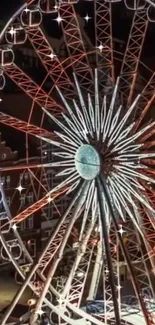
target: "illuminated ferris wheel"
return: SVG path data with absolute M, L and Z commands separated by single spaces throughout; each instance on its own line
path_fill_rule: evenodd
M 1 325 L 6 325 L 9 317 L 28 285 L 33 292 L 33 298 L 29 300 L 30 314 L 23 324 L 76 324 L 80 325 L 125 324 L 155 324 L 155 290 L 153 283 L 155 266 L 154 237 L 155 224 L 154 177 L 154 145 L 155 121 L 148 122 L 147 114 L 154 101 L 155 73 L 146 67 L 140 59 L 148 27 L 154 20 L 154 8 L 150 1 L 95 0 L 83 1 L 83 6 L 88 6 L 92 16 L 85 16 L 86 21 L 92 20 L 93 36 L 92 47 L 87 51 L 78 18 L 78 6 L 82 0 L 42 0 L 38 1 L 30 0 L 18 10 L 6 25 L 1 34 L 0 61 L 0 87 L 2 91 L 5 86 L 7 78 L 11 79 L 32 101 L 27 120 L 21 120 L 0 111 L 0 122 L 25 134 L 27 147 L 26 165 L 17 168 L 31 171 L 36 168 L 45 173 L 50 170 L 54 170 L 57 185 L 50 188 L 39 179 L 40 186 L 47 192 L 27 208 L 12 217 L 5 200 L 5 193 L 1 184 L 1 200 L 4 206 L 5 216 L 1 229 L 0 238 L 3 249 L 23 280 L 20 288 L 4 314 Z M 32 214 L 50 203 L 57 207 L 57 199 L 63 195 L 69 195 L 68 206 L 61 207 L 62 212 L 55 227 L 37 260 L 33 260 L 19 234 L 18 225 Z M 30 44 L 47 74 L 41 84 L 37 84 L 16 63 L 16 49 L 24 44 Z M 113 9 L 121 2 L 132 17 L 132 21 L 126 47 L 120 54 L 113 45 Z M 47 15 L 56 20 L 63 36 L 67 55 L 64 59 L 55 53 L 42 25 Z M 29 137 L 34 137 L 41 145 L 48 144 L 53 148 L 53 160 L 45 163 L 42 159 L 42 150 L 39 164 L 33 164 L 29 158 Z M 29 265 L 28 272 L 24 273 L 7 240 L 9 232 L 12 234 L 14 242 L 19 247 L 20 253 L 25 255 Z M 132 296 L 123 296 L 120 269 L 122 265 L 126 266 L 132 286 Z M 37 124 L 33 115 L 36 109 L 36 103 L 41 122 Z M 51 88 L 46 92 L 45 82 L 50 79 Z M 147 79 L 140 75 L 138 71 L 146 72 Z M 139 92 L 138 79 L 143 81 Z M 36 277 L 41 286 L 36 288 Z M 51 129 L 45 127 L 50 120 Z

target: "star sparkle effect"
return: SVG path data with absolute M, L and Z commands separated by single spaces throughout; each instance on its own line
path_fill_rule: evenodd
M 8 32 L 12 37 L 16 34 L 16 31 L 13 27 L 13 25 Z
M 89 20 L 93 18 L 91 17 L 87 14 L 86 15 L 84 18 L 87 23 L 88 23 Z
M 62 20 L 63 20 L 58 12 L 58 15 L 56 19 L 53 20 L 57 21 L 57 22 L 59 26 Z
M 94 80 L 94 89 L 95 99 L 91 98 L 90 93 L 85 100 L 76 76 L 74 73 L 74 80 L 78 96 L 78 102 L 73 98 L 73 106 L 70 106 L 57 86 L 57 90 L 68 114 L 61 113 L 65 123 L 58 120 L 44 108 L 45 113 L 53 120 L 62 131 L 56 131 L 58 142 L 38 135 L 42 140 L 59 147 L 60 151 L 53 154 L 59 158 L 59 160 L 50 164 L 51 167 L 58 167 L 62 169 L 56 176 L 61 176 L 65 179 L 51 191 L 59 190 L 64 186 L 70 186 L 69 192 L 75 190 L 82 180 L 86 182 L 83 198 L 83 203 L 88 208 L 83 219 L 83 230 L 88 216 L 88 210 L 91 209 L 92 217 L 95 221 L 96 210 L 99 217 L 98 199 L 95 179 L 101 174 L 104 178 L 108 193 L 112 203 L 114 211 L 124 222 L 128 216 L 141 233 L 139 220 L 136 214 L 137 208 L 137 203 L 154 212 L 153 208 L 146 198 L 144 183 L 155 183 L 155 180 L 147 175 L 147 159 L 154 158 L 155 152 L 146 152 L 146 147 L 139 140 L 144 134 L 155 126 L 155 121 L 149 124 L 139 130 L 135 133 L 133 129 L 135 122 L 129 123 L 130 118 L 138 103 L 140 96 L 136 98 L 123 116 L 123 112 L 122 105 L 118 106 L 118 96 L 119 78 L 117 79 L 109 105 L 106 95 L 101 99 L 99 95 L 98 78 L 98 73 L 96 68 Z M 108 205 L 103 192 L 104 209 L 108 228 L 110 225 L 111 219 Z
M 23 192 L 21 191 L 25 189 L 20 183 L 16 189 L 17 191 L 18 189 L 19 193 Z
M 101 54 L 104 48 L 103 44 L 101 42 L 100 45 L 96 47 L 100 52 Z

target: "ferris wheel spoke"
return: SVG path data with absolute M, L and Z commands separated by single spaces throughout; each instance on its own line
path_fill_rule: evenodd
M 102 187 L 100 179 L 98 177 L 97 182 L 97 188 L 99 204 L 100 213 L 102 232 L 104 245 L 107 262 L 108 269 L 109 273 L 110 284 L 110 289 L 113 300 L 114 310 L 115 318 L 118 325 L 121 325 L 121 322 L 119 308 L 117 296 L 117 289 L 115 283 L 115 282 L 114 269 L 113 271 L 114 266 L 112 262 L 112 258 L 111 254 L 110 249 L 109 239 L 106 227 L 105 217 L 104 216 L 105 214 L 103 202 L 101 194 L 103 192 L 105 196 L 105 200 L 106 200 L 108 205 L 109 205 L 108 202 L 104 188 L 102 190 Z M 111 209 L 108 206 L 109 210 Z
M 73 69 L 80 83 L 80 87 L 85 91 L 89 92 L 93 92 L 93 76 L 92 72 L 86 52 L 85 45 L 84 45 L 77 16 L 74 9 L 74 6 L 70 4 L 65 3 L 61 2 L 59 9 L 59 13 L 61 18 L 61 23 L 66 44 L 68 52 L 71 62 L 73 61 L 73 57 L 76 55 L 80 59 L 73 65 Z M 85 54 L 84 56 L 82 55 Z
M 72 268 L 71 272 L 76 272 L 73 275 L 73 277 L 70 272 L 70 274 L 68 280 L 69 282 L 70 280 L 70 285 L 66 290 L 67 297 L 65 298 L 70 302 L 74 302 L 74 304 L 78 307 L 79 307 L 82 299 L 82 297 L 88 274 L 89 269 L 90 271 L 91 260 L 93 255 L 94 249 L 94 245 L 92 245 L 92 247 L 89 247 L 89 243 L 91 246 L 92 243 L 92 238 L 90 238 L 90 243 L 88 241 L 87 245 L 84 250 L 79 257 L 79 262 L 77 259 L 76 263 L 77 262 L 76 266 L 74 270 Z M 64 292 L 62 293 L 64 296 L 65 292 L 65 288 L 64 287 Z
M 125 260 L 127 264 L 128 269 L 130 272 L 134 290 L 138 301 L 140 305 L 141 309 L 142 312 L 147 325 L 149 325 L 149 316 L 147 310 L 146 304 L 141 294 L 140 293 L 139 283 L 138 283 L 130 258 L 130 254 L 123 242 L 122 236 L 121 235 L 119 231 L 119 229 L 115 216 L 110 200 L 108 192 L 104 182 L 104 180 L 105 179 L 101 178 L 101 182 L 105 195 L 105 197 L 108 203 L 111 216 L 116 233 L 119 240 L 120 247 L 124 256 Z
M 142 241 L 146 249 L 146 254 L 144 257 L 142 249 L 142 245 L 140 245 L 141 252 L 141 256 L 143 260 L 145 263 L 145 268 L 141 268 L 144 270 L 146 270 L 145 278 L 146 277 L 148 276 L 149 286 L 152 293 L 152 297 L 155 297 L 155 292 L 152 286 L 152 283 L 150 277 L 150 272 L 148 269 L 147 261 L 148 259 L 149 258 L 151 266 L 152 266 L 152 271 L 154 270 L 155 266 L 155 260 L 154 251 L 152 255 L 152 247 L 154 247 L 154 232 L 155 228 L 154 219 L 154 215 L 147 209 L 143 209 L 142 214 L 140 214 L 141 210 L 140 208 L 138 209 L 134 209 L 135 215 L 136 217 L 139 221 L 140 226 L 143 231 L 144 236 L 143 239 L 139 237 L 139 233 L 135 232 L 137 237 L 138 237 L 138 242 Z M 145 262 L 145 257 L 146 255 L 146 260 Z
M 53 244 L 53 240 L 57 233 L 56 231 L 56 234 L 50 238 L 46 246 L 40 256 L 38 261 L 39 262 L 34 264 L 32 269 L 23 285 L 19 290 L 15 298 L 12 302 L 9 309 L 4 316 L 3 323 L 4 325 L 6 320 L 6 319 L 10 314 L 13 309 L 20 298 L 26 287 L 28 285 L 32 288 L 31 282 L 30 282 L 33 275 L 36 271 L 40 274 L 39 271 L 43 271 L 42 268 L 43 259 L 45 259 L 44 262 L 45 263 L 44 266 L 48 263 L 51 256 L 50 251 L 49 253 L 50 245 L 53 245 L 51 248 L 54 248 L 53 252 L 54 254 L 55 249 L 57 246 L 58 245 L 54 246 Z M 66 223 L 66 216 L 68 219 L 68 211 L 70 210 L 77 200 L 81 195 L 82 193 L 81 204 L 83 200 L 84 200 L 83 195 L 88 186 L 85 181 L 75 196 L 70 205 L 63 217 L 60 224 L 58 224 L 57 230 L 59 231 L 65 220 Z M 16 262 L 12 259 L 15 265 L 17 270 L 18 270 L 19 274 L 22 274 L 22 278 L 24 278 L 24 276 L 22 272 L 20 272 L 19 268 Z M 43 276 L 43 280 L 45 281 L 45 279 Z M 46 304 L 48 300 L 44 298 L 46 300 Z M 70 219 L 70 215 L 68 220 L 69 221 Z M 63 228 L 63 232 L 64 234 L 64 230 Z M 4 240 L 3 243 L 5 245 Z M 10 255 L 8 251 L 9 257 Z M 34 288 L 33 289 L 35 292 Z M 45 257 L 46 255 L 46 259 Z
M 134 226 L 128 221 L 123 226 L 125 236 L 126 240 L 126 245 L 131 261 L 133 264 L 133 269 L 139 288 L 140 289 L 142 293 L 147 291 L 147 295 L 150 297 L 147 299 L 152 299 L 154 296 L 154 290 L 152 286 L 150 275 L 150 272 L 148 268 L 147 261 L 148 255 L 143 253 L 142 248 L 142 246 L 145 245 L 145 242 L 137 232 Z M 148 314 L 149 314 L 149 308 L 147 304 L 146 303 L 145 307 Z
M 52 200 L 53 200 L 59 196 L 63 193 L 67 191 L 68 187 L 63 187 L 65 188 L 59 189 L 59 190 L 52 193 L 50 192 L 43 197 L 42 199 L 38 200 L 38 201 L 27 208 L 11 219 L 11 223 L 18 223 L 24 220 L 29 216 L 49 203 L 49 197 L 51 201 Z
M 81 237 L 81 240 L 79 239 L 80 244 L 77 250 L 76 257 L 71 270 L 64 287 L 61 294 L 62 294 L 62 300 L 67 299 L 70 301 L 75 299 L 76 300 L 76 304 L 79 305 L 80 301 L 77 301 L 77 299 L 81 299 L 80 291 L 83 289 L 83 285 L 81 289 L 80 284 L 81 279 L 84 286 L 84 280 L 85 272 L 86 271 L 82 270 L 82 264 L 84 268 L 85 253 L 87 256 L 89 251 L 92 257 L 92 251 L 94 250 L 89 247 L 94 245 L 92 243 L 94 236 L 92 232 L 95 226 L 97 220 L 97 216 L 92 221 L 92 217 L 91 214 L 87 221 L 87 224 L 83 233 Z M 85 208 L 84 212 L 87 209 L 86 204 L 85 203 Z M 84 274 L 79 274 L 81 272 Z M 75 288 L 76 286 L 77 284 L 77 289 Z M 89 214 L 91 213 L 89 210 Z M 81 263 L 81 268 L 80 266 Z M 87 278 L 87 273 L 86 276 Z
M 111 87 L 114 83 L 114 72 L 113 53 L 112 30 L 112 7 L 111 9 L 112 4 L 108 1 L 97 0 L 94 2 L 95 22 L 95 34 L 96 46 L 97 50 L 96 55 L 97 66 L 99 73 L 99 84 L 101 88 L 101 92 L 103 93 L 104 92 L 106 87 Z
M 40 134 L 41 135 L 53 138 L 54 139 L 56 139 L 56 135 L 52 132 L 47 131 L 47 130 L 32 124 L 29 124 L 29 123 L 16 118 L 2 112 L 0 112 L 0 123 L 4 124 L 5 125 L 9 126 L 15 129 L 25 133 L 31 135 L 35 136 Z
M 90 286 L 88 296 L 88 301 L 95 300 L 95 298 L 96 298 L 99 285 L 101 275 L 103 264 L 103 254 L 101 242 L 100 240 L 97 245 L 97 251 L 94 265 L 93 270 Z
M 133 19 L 128 41 L 123 60 L 120 73 L 121 78 L 120 79 L 120 86 L 119 88 L 121 96 L 123 96 L 124 102 L 128 105 L 130 105 L 132 100 L 134 88 L 136 80 L 137 75 L 137 71 L 143 45 L 148 25 L 147 10 L 146 6 L 145 8 L 141 9 L 138 8 L 135 12 Z
M 79 232 L 79 239 L 77 240 L 81 241 L 86 225 L 86 224 L 88 220 L 88 215 L 91 214 L 92 214 L 91 218 L 93 222 L 94 216 L 91 210 L 91 213 L 90 211 L 91 205 L 93 205 L 93 203 L 92 203 L 94 199 L 95 195 L 95 183 L 93 180 L 92 183 L 88 191 L 88 193 L 86 201 L 84 213 L 83 215 L 81 228 Z M 97 211 L 94 211 L 94 215 L 95 213 Z
M 57 85 L 59 88 L 64 94 L 66 99 L 72 99 L 75 95 L 74 85 L 73 84 L 69 78 L 63 66 L 63 62 L 60 63 L 58 57 L 54 52 L 46 37 L 41 29 L 42 28 L 26 28 L 26 31 L 29 39 L 35 51 L 39 57 L 43 65 L 47 71 L 49 75 L 53 81 L 55 86 Z
M 64 111 L 63 107 L 55 102 L 48 94 L 27 75 L 15 64 L 5 66 L 4 71 L 7 76 L 20 88 L 30 97 L 41 107 L 45 107 L 53 112 L 53 115 L 60 116 L 60 113 Z
M 64 214 L 62 218 L 59 222 L 55 231 L 52 235 L 47 244 L 45 249 L 45 253 L 44 254 L 40 260 L 40 264 L 39 268 L 41 273 L 43 274 L 54 255 L 56 253 L 60 246 L 64 236 L 64 234 L 71 220 L 72 216 L 71 208 L 72 210 L 74 206 L 81 195 L 85 190 L 86 184 L 84 183 L 81 187 L 79 191 L 77 191 L 68 208 Z
M 155 74 L 154 72 L 143 90 L 141 94 L 140 99 L 136 108 L 135 112 L 136 112 L 135 114 L 137 118 L 135 126 L 133 130 L 135 133 L 143 120 L 149 109 L 155 98 L 155 91 L 154 93 L 155 85 Z
M 122 183 L 120 179 L 117 179 L 119 180 L 113 181 L 113 188 L 115 192 L 115 194 L 119 202 L 123 207 L 133 223 L 142 236 L 143 236 L 143 234 L 137 221 L 134 217 L 133 211 L 132 211 L 135 204 L 132 198 L 132 194 L 126 188 L 123 182 Z M 119 186 L 119 190 L 117 187 L 117 181 L 118 181 Z M 126 219 L 126 213 L 123 219 L 123 220 Z M 118 214 L 120 211 L 121 210 L 118 210 Z
M 31 271 L 30 273 L 27 278 L 26 278 L 19 265 L 8 249 L 7 244 L 2 234 L 0 236 L 0 240 L 7 254 L 10 258 L 10 260 L 14 266 L 18 273 L 24 281 L 23 285 L 19 288 L 11 303 L 4 313 L 2 318 L 1 321 L 1 325 L 6 325 L 6 322 L 12 312 L 13 311 L 27 286 L 33 291 L 37 298 L 38 294 L 38 293 L 34 285 L 32 284 L 31 279 Z M 47 306 L 52 310 L 55 308 L 50 301 L 46 298 L 44 299 Z M 52 287 L 51 286 L 52 292 L 57 296 L 55 297 L 59 298 L 59 296 L 55 289 Z M 37 272 L 40 278 L 44 281 L 45 281 L 45 278 L 38 272 Z M 37 270 L 38 266 L 36 263 L 34 267 L 35 269 L 34 273 Z M 73 323 L 69 321 L 69 324 L 74 325 Z M 97 323 L 97 325 L 102 325 L 101 323 Z M 61 313 L 62 315 L 62 319 L 63 317 L 63 313 Z
M 146 250 L 148 254 L 149 259 L 151 264 L 153 275 L 155 271 L 155 254 L 154 250 L 155 242 L 154 234 L 155 228 L 154 218 L 154 214 L 150 214 L 152 213 L 144 208 L 139 211 L 142 212 L 142 216 L 140 219 L 139 215 L 138 216 L 140 220 L 140 224 L 141 228 L 142 229 L 145 236 L 144 245 L 145 243 Z M 136 210 L 136 213 L 139 213 L 137 212 Z
M 56 257 L 51 264 L 48 272 L 47 277 L 43 290 L 35 308 L 35 310 L 36 312 L 41 309 L 43 302 L 49 287 L 52 279 L 54 275 L 59 263 L 62 258 L 64 250 L 65 247 L 67 242 L 70 235 L 70 233 L 75 223 L 75 222 L 81 213 L 81 210 L 85 202 L 88 189 L 90 185 L 89 182 L 84 182 L 82 190 L 80 193 L 79 197 L 75 203 L 75 207 L 73 210 L 72 217 L 67 227 L 63 237 L 58 248 L 57 256 Z

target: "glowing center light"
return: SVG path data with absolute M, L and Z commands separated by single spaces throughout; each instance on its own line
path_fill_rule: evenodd
M 78 148 L 78 149 L 75 155 L 75 164 L 77 171 L 82 178 L 87 180 L 91 180 L 93 179 L 99 174 L 100 170 L 100 158 L 98 153 L 94 147 L 90 145 L 84 144 Z

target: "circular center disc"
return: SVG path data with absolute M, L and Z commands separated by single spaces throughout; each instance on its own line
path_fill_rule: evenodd
M 85 144 L 79 147 L 75 155 L 75 165 L 77 170 L 79 174 L 83 179 L 90 180 L 94 179 L 99 173 L 100 171 L 100 158 L 98 153 L 93 146 Z

